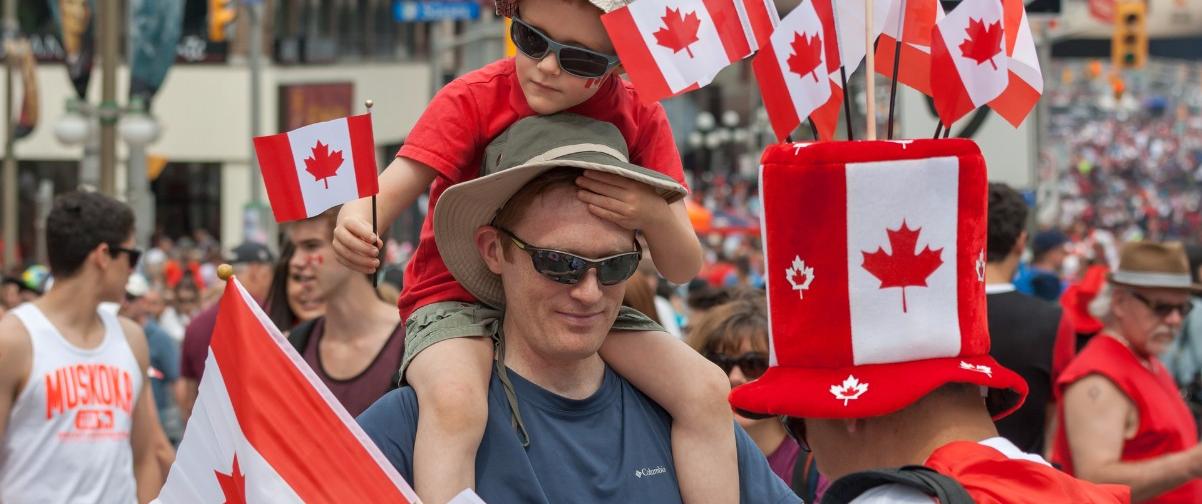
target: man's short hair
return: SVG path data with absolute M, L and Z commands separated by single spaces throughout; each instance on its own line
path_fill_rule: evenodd
M 550 169 L 527 182 L 524 186 L 511 196 L 502 207 L 498 210 L 493 222 L 496 226 L 512 229 L 522 220 L 535 200 L 554 189 L 562 187 L 576 188 L 575 180 L 583 174 L 583 169 L 570 167 L 559 167 Z M 502 252 L 508 260 L 508 252 L 513 243 L 509 240 L 503 240 Z
M 1005 259 L 1013 249 L 1025 227 L 1028 211 L 1025 201 L 1014 189 L 1004 183 L 990 183 L 988 190 L 987 256 L 987 262 L 999 262 Z
M 103 242 L 116 247 L 130 237 L 134 229 L 134 215 L 129 206 L 105 195 L 93 192 L 74 191 L 60 195 L 55 200 L 46 222 L 47 255 L 51 273 L 59 279 L 72 276 L 80 269 L 89 253 Z

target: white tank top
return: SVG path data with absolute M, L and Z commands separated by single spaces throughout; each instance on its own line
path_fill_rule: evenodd
M 98 310 L 105 329 L 103 342 L 95 349 L 81 349 L 68 342 L 36 306 L 28 302 L 12 311 L 29 331 L 32 349 L 32 365 L 29 380 L 14 402 L 0 449 L 0 503 L 136 503 L 136 497 L 131 440 L 132 412 L 142 385 L 142 374 L 115 315 Z

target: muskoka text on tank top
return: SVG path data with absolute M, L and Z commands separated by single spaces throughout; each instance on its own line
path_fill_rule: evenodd
M 14 401 L 0 450 L 0 503 L 44 502 L 49 503 L 136 503 L 136 494 L 130 438 L 134 405 L 142 386 L 142 374 L 115 315 L 98 310 L 105 329 L 103 340 L 95 349 L 81 349 L 68 342 L 36 306 L 27 303 L 11 311 L 25 326 L 30 336 L 32 352 L 32 364 L 27 383 Z

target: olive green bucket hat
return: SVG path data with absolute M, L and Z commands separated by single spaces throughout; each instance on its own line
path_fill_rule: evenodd
M 476 248 L 474 234 L 479 227 L 490 224 L 500 209 L 527 183 L 553 167 L 575 167 L 615 174 L 650 185 L 670 203 L 679 200 L 687 194 L 685 187 L 667 175 L 630 163 L 625 138 L 613 124 L 574 114 L 562 113 L 546 116 L 533 116 L 517 121 L 486 147 L 481 177 L 449 187 L 440 197 L 434 212 L 434 236 L 440 255 L 455 279 L 481 302 L 496 307 L 505 305 L 500 278 L 488 269 Z

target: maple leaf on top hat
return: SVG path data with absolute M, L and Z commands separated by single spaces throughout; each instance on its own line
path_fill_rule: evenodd
M 239 462 L 236 454 L 235 454 L 231 471 L 228 475 L 214 470 L 214 472 L 227 504 L 245 504 L 245 477 L 239 466 Z
M 819 82 L 817 71 L 822 63 L 823 44 L 817 33 L 808 37 L 801 33 L 795 33 L 794 39 L 791 43 L 792 53 L 787 60 L 789 70 L 804 78 L 807 74 L 812 75 L 815 82 Z
M 986 61 L 990 62 L 994 70 L 999 69 L 993 59 L 1002 52 L 1003 33 L 1000 21 L 991 23 L 987 26 L 983 23 L 983 19 L 975 19 L 969 18 L 969 24 L 966 30 L 968 36 L 958 46 L 963 57 L 973 59 L 979 65 Z
M 927 278 L 942 265 L 941 253 L 943 248 L 932 250 L 929 245 L 920 253 L 915 254 L 917 241 L 922 228 L 910 229 L 904 219 L 900 228 L 896 230 L 886 229 L 893 254 L 886 253 L 881 246 L 873 253 L 863 251 L 862 267 L 881 281 L 880 289 L 899 287 L 902 289 L 902 302 L 903 312 L 907 311 L 905 287 L 925 287 Z
M 342 151 L 329 151 L 328 145 L 318 141 L 316 145 L 311 149 L 313 155 L 305 159 L 306 170 L 314 176 L 315 180 L 325 182 L 325 189 L 329 189 L 328 178 L 336 175 L 337 171 L 344 161 Z
M 861 383 L 854 375 L 850 375 L 840 384 L 831 386 L 829 390 L 832 395 L 838 400 L 843 400 L 845 407 L 849 401 L 857 399 L 868 390 L 868 382 Z
M 665 26 L 653 33 L 658 44 L 671 50 L 675 53 L 685 50 L 691 59 L 693 55 L 689 46 L 699 40 L 698 33 L 701 22 L 695 11 L 682 16 L 681 9 L 674 9 L 666 8 L 665 15 L 661 18 Z

